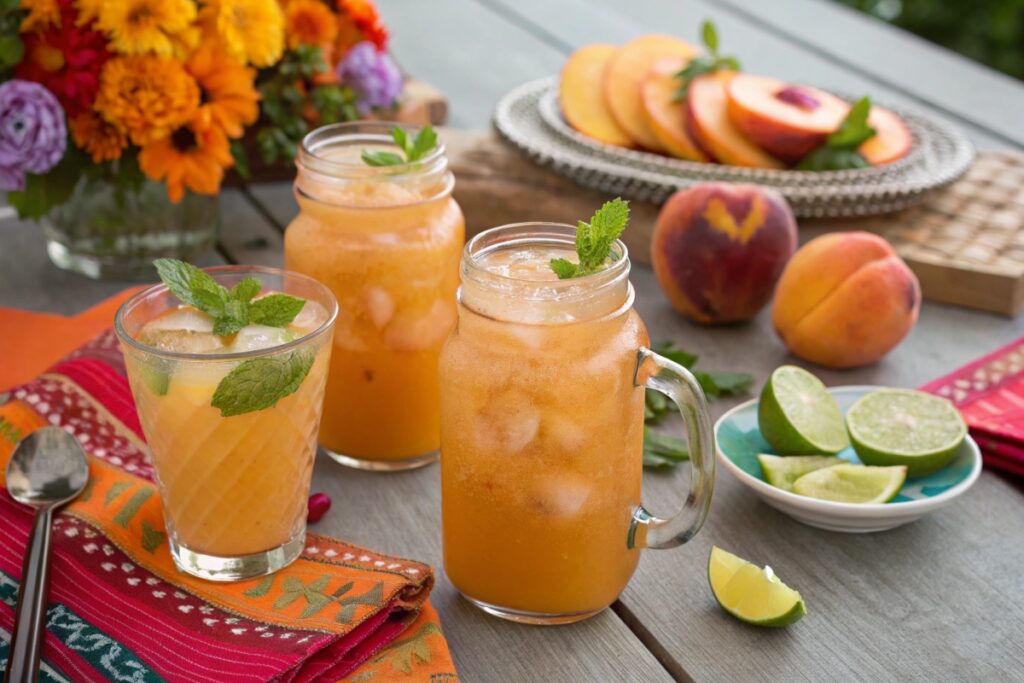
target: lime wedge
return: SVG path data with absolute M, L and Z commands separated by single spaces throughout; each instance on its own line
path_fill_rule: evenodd
M 835 456 L 810 455 L 806 456 L 778 456 L 767 454 L 758 454 L 758 458 L 766 481 L 773 486 L 788 491 L 792 491 L 793 483 L 802 476 L 813 471 L 841 464 L 847 461 Z
M 709 557 L 708 576 L 711 589 L 719 605 L 737 619 L 754 625 L 775 627 L 789 625 L 799 620 L 806 612 L 805 605 L 799 593 L 786 586 L 775 576 L 770 567 L 762 569 L 751 563 L 721 549 L 713 546 Z
M 905 466 L 878 467 L 849 464 L 843 464 L 815 471 L 800 477 L 793 485 L 793 491 L 800 495 L 825 500 L 848 503 L 886 503 L 898 494 L 906 478 L 907 471 Z
M 772 373 L 761 394 L 758 409 L 759 428 L 766 441 L 779 453 L 786 455 L 835 454 L 847 447 L 849 442 L 840 409 L 821 381 L 810 372 L 794 366 L 781 366 Z
M 883 389 L 864 395 L 852 405 L 847 414 L 847 424 L 854 448 L 863 462 L 870 465 L 905 465 L 909 476 L 919 476 L 933 472 L 949 464 L 967 434 L 967 428 L 962 417 L 953 404 L 946 399 L 919 391 L 902 389 Z

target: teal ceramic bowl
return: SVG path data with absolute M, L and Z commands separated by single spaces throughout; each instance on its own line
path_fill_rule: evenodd
M 890 502 L 882 504 L 852 504 L 820 500 L 798 495 L 772 486 L 765 481 L 757 457 L 758 453 L 775 453 L 759 432 L 757 414 L 758 402 L 756 399 L 740 405 L 723 415 L 715 425 L 717 456 L 722 466 L 771 506 L 810 526 L 841 532 L 861 533 L 887 530 L 916 520 L 951 503 L 973 485 L 981 472 L 981 456 L 977 444 L 968 435 L 949 466 L 926 476 L 907 479 L 899 494 Z M 862 395 L 879 388 L 872 386 L 844 386 L 829 389 L 843 413 Z M 852 448 L 846 448 L 839 456 L 853 463 L 861 463 Z

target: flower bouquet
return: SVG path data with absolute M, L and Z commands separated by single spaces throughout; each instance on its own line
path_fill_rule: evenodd
M 229 168 L 246 178 L 251 154 L 257 154 L 263 164 L 291 163 L 303 135 L 324 123 L 357 119 L 394 108 L 403 85 L 402 73 L 386 51 L 388 34 L 371 0 L 0 0 L 0 188 L 21 217 L 43 219 L 50 255 L 58 265 L 94 276 L 134 274 L 156 256 L 186 257 L 213 242 L 218 221 L 216 196 Z

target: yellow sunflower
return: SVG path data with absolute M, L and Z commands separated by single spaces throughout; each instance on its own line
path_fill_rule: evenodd
M 142 145 L 167 136 L 191 119 L 199 106 L 200 98 L 199 88 L 195 80 L 180 63 L 170 58 L 152 55 L 116 57 L 106 62 L 100 74 L 100 84 L 94 107 L 106 121 L 125 129 L 133 143 Z
M 284 16 L 277 0 L 212 0 L 202 9 L 201 16 L 221 38 L 229 54 L 238 59 L 258 67 L 270 66 L 280 58 L 284 49 Z
M 20 0 L 19 8 L 28 12 L 20 24 L 20 32 L 25 33 L 36 30 L 43 30 L 51 25 L 61 25 L 60 7 L 57 0 Z
M 121 0 L 117 2 L 103 2 L 99 5 L 97 23 L 100 29 L 110 35 L 112 49 L 123 54 L 138 54 L 153 52 L 162 55 L 171 55 L 174 50 L 172 36 L 187 29 L 196 17 L 196 7 L 192 0 Z

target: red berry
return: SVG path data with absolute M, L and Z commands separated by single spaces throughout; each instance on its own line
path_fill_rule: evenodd
M 309 497 L 308 504 L 307 521 L 310 523 L 317 523 L 328 511 L 333 503 L 331 499 L 326 493 L 314 493 Z

